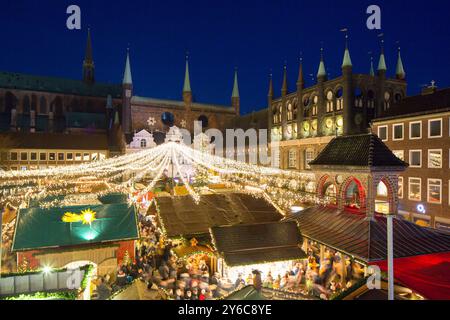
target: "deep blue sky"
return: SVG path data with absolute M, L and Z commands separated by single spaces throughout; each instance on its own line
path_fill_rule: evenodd
M 161 98 L 180 99 L 184 73 L 184 56 L 187 49 L 190 53 L 191 83 L 196 101 L 229 104 L 234 66 L 238 66 L 242 109 L 246 113 L 266 106 L 268 71 L 273 68 L 275 91 L 279 95 L 283 63 L 287 60 L 289 87 L 294 91 L 297 74 L 299 53 L 303 52 L 306 74 L 316 74 L 320 55 L 320 42 L 324 43 L 327 71 L 334 77 L 340 73 L 344 43 L 344 36 L 339 30 L 344 27 L 349 28 L 351 54 L 355 72 L 369 72 L 369 51 L 373 51 L 377 62 L 379 51 L 379 31 L 369 31 L 366 27 L 366 7 L 373 3 L 382 7 L 382 31 L 385 35 L 387 64 L 391 75 L 395 72 L 397 40 L 400 44 L 409 85 L 409 94 L 417 94 L 422 86 L 434 79 L 440 88 L 450 86 L 450 5 L 448 0 L 410 1 L 391 0 L 387 1 L 346 0 L 284 1 L 214 1 L 208 0 L 166 1 L 115 1 L 97 0 L 93 1 L 21 0 L 8 1 L 2 0 L 0 14 L 0 70 L 76 78 L 80 78 L 87 26 L 91 25 L 97 81 L 118 82 L 122 80 L 126 48 L 130 42 L 132 71 L 136 94 Z M 66 27 L 66 7 L 71 4 L 80 5 L 82 12 L 82 31 L 69 31 Z

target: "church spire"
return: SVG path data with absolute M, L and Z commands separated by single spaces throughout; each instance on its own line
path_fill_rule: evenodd
M 189 57 L 187 53 L 186 58 L 185 75 L 183 90 L 183 92 L 191 92 L 190 78 L 189 73 Z
M 323 52 L 324 50 L 322 46 L 321 51 L 321 58 L 317 75 L 318 80 L 319 78 L 326 79 L 327 77 L 326 68 L 325 68 Z
M 400 80 L 404 80 L 406 78 L 406 74 L 404 69 L 402 60 L 401 55 L 401 50 L 399 46 L 398 51 L 398 59 L 396 69 L 396 78 Z
M 234 82 L 232 94 L 232 98 L 237 98 L 241 97 L 239 95 L 238 78 L 237 69 L 236 67 L 234 77 Z
M 283 77 L 282 90 L 281 88 L 282 94 L 282 95 L 286 95 L 288 91 L 287 76 L 287 68 L 286 63 L 284 66 Z
M 130 64 L 129 53 L 129 49 L 128 47 L 127 52 L 126 63 L 125 68 L 123 80 L 123 84 L 132 84 L 132 77 Z
M 351 67 L 352 67 L 352 63 L 348 46 L 348 35 L 346 35 L 345 38 L 346 38 L 345 47 L 344 57 L 343 59 L 342 68 Z
M 386 60 L 385 62 L 384 47 L 384 40 L 382 40 L 381 43 L 381 52 L 378 67 L 378 71 L 387 71 Z
M 87 39 L 86 49 L 84 62 L 83 63 L 83 81 L 89 84 L 93 84 L 95 80 L 94 71 L 95 70 L 93 58 L 92 45 L 91 37 L 90 28 L 88 28 Z

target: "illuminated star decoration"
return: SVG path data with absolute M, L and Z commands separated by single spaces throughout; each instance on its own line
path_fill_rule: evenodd
M 153 127 L 156 123 L 156 121 L 154 117 L 149 117 L 147 121 L 147 124 L 150 126 L 148 127 Z
M 181 122 L 181 126 L 182 128 L 186 128 L 186 123 L 187 125 L 186 120 L 183 119 Z
M 91 225 L 94 220 L 95 222 L 96 218 L 96 212 L 95 212 L 90 209 L 85 209 L 87 210 L 82 210 L 80 214 L 73 213 L 69 212 L 66 212 L 62 218 L 62 221 L 67 223 L 82 222 L 83 224 L 87 224 Z

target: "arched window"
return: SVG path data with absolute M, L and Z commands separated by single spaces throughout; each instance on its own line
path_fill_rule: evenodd
M 334 95 L 332 91 L 328 91 L 327 94 L 327 105 L 326 103 L 327 112 L 329 113 L 334 111 Z
M 324 186 L 324 194 L 325 200 L 332 204 L 337 204 L 337 189 L 335 184 L 333 183 L 329 183 Z
M 30 98 L 27 96 L 26 95 L 23 99 L 23 114 L 29 114 L 31 109 L 31 107 Z
M 295 99 L 293 103 L 293 120 L 296 120 L 297 119 L 298 109 L 298 101 Z
M 174 120 L 175 122 L 174 115 L 172 113 L 168 112 L 164 112 L 161 116 L 161 121 L 162 121 L 164 125 L 171 127 L 174 125 Z
M 373 109 L 375 106 L 375 94 L 373 90 L 369 90 L 367 94 L 367 107 L 371 109 Z
M 355 107 L 362 108 L 363 106 L 363 94 L 361 89 L 359 88 L 355 88 L 354 96 L 355 100 Z
M 62 117 L 64 115 L 63 112 L 63 102 L 61 97 L 56 97 L 54 101 L 53 100 L 55 117 Z
M 37 111 L 37 104 L 38 106 L 37 96 L 33 94 L 31 97 L 31 110 L 36 111 Z
M 391 93 L 387 91 L 384 94 L 384 109 L 385 111 L 389 109 L 390 108 L 391 100 Z
M 140 147 L 142 148 L 146 148 L 147 147 L 147 143 L 146 139 L 141 139 L 140 143 Z
M 311 113 L 312 111 L 312 116 L 316 116 L 318 113 L 318 96 L 314 96 L 312 102 L 312 108 Z
M 48 110 L 47 112 L 47 101 L 45 97 L 43 96 L 41 96 L 39 105 L 39 109 L 38 113 L 43 114 L 47 114 Z
M 338 111 L 343 110 L 343 90 L 344 89 L 340 88 L 336 91 L 336 110 Z
M 361 209 L 365 207 L 365 191 L 360 181 L 352 177 L 343 187 L 343 198 L 345 206 L 357 209 Z
M 287 121 L 292 121 L 293 119 L 293 106 L 291 102 L 288 102 L 287 105 Z
M 6 92 L 5 97 L 5 109 L 4 109 L 6 113 L 11 113 L 11 110 L 16 108 L 17 103 L 17 99 L 14 94 L 10 92 Z

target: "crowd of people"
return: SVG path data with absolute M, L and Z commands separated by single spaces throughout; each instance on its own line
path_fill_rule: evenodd
M 364 276 L 364 270 L 359 264 L 351 262 L 350 259 L 346 259 L 345 264 L 346 271 L 342 270 L 343 266 L 341 262 L 342 256 L 331 250 L 326 250 L 321 261 L 318 251 L 310 247 L 307 251 L 308 259 L 302 260 L 295 263 L 294 267 L 289 269 L 283 274 L 273 275 L 270 271 L 263 277 L 263 287 L 278 290 L 301 293 L 306 296 L 316 297 L 322 299 L 329 299 L 333 296 L 353 286 L 357 280 Z

